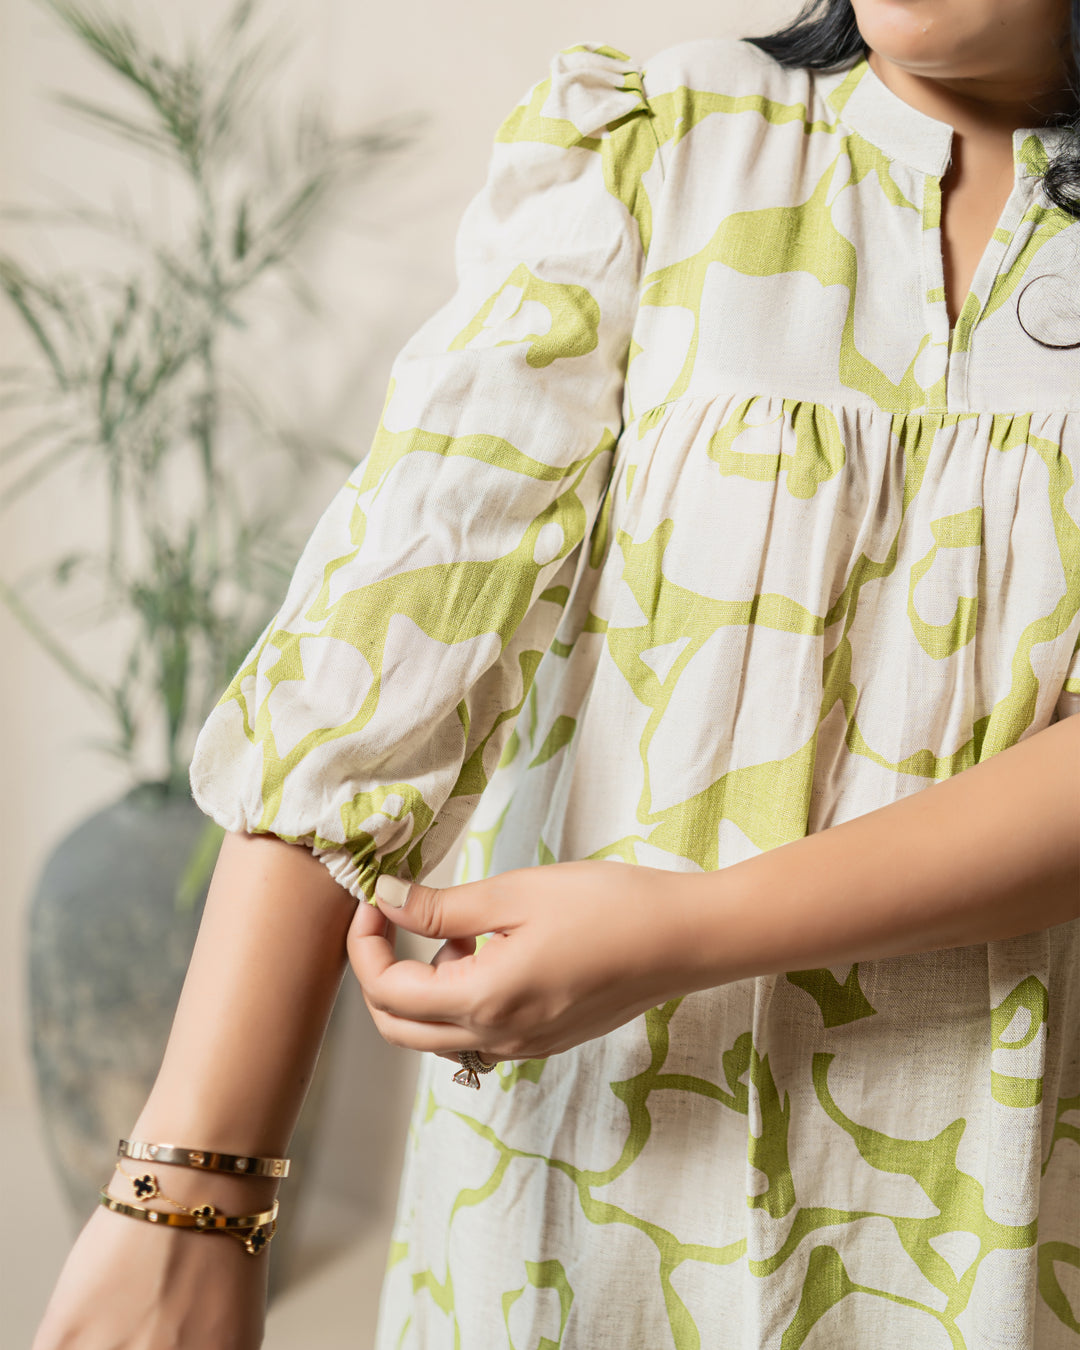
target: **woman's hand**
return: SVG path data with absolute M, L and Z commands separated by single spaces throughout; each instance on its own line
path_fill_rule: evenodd
M 262 1341 L 265 1311 L 267 1252 L 250 1257 L 240 1243 L 225 1234 L 201 1234 L 177 1229 L 159 1228 L 98 1208 L 86 1224 L 67 1259 L 31 1350 L 256 1350 Z
M 388 1042 L 453 1058 L 458 1050 L 473 1050 L 499 1060 L 546 1057 L 607 1033 L 646 1010 L 708 983 L 697 965 L 692 876 L 605 860 L 563 863 L 512 870 L 484 880 L 443 889 L 382 877 L 377 888 L 379 910 L 360 904 L 348 937 L 349 956 L 378 1030 Z M 445 943 L 431 963 L 395 959 L 392 925 Z M 488 933 L 492 936 L 476 950 L 475 937 Z M 401 909 L 390 903 L 395 897 L 405 900 Z
M 347 937 L 349 956 L 379 1030 L 388 1042 L 446 1055 L 467 1049 L 499 1059 L 542 1058 L 599 1036 L 673 997 L 755 976 L 842 966 L 1019 937 L 1076 920 L 1080 885 L 1080 717 L 1068 717 L 942 782 L 861 815 L 710 872 L 676 873 L 609 861 L 572 862 L 509 871 L 478 882 L 439 890 L 382 876 L 377 887 L 379 910 L 360 905 Z M 445 941 L 432 964 L 394 960 L 391 924 Z M 406 894 L 400 910 L 382 898 L 386 884 Z M 493 934 L 477 951 L 474 937 Z

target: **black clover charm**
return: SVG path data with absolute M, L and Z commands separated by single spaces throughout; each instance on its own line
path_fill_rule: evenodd
M 258 1254 L 267 1243 L 269 1239 L 265 1229 L 261 1226 L 254 1229 L 245 1239 L 245 1247 L 250 1254 Z
M 156 1178 L 151 1174 L 143 1174 L 131 1179 L 132 1186 L 136 1197 L 140 1199 L 148 1199 L 157 1196 L 159 1192 Z
M 196 1228 L 201 1229 L 205 1229 L 210 1221 L 216 1216 L 216 1210 L 212 1205 L 206 1204 L 193 1209 L 191 1212 L 196 1221 Z

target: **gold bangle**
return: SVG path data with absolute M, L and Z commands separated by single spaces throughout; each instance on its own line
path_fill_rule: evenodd
M 157 1198 L 176 1207 L 180 1213 L 174 1215 L 167 1211 L 150 1210 L 140 1205 L 126 1205 L 110 1196 L 106 1187 L 101 1193 L 101 1201 L 112 1211 L 166 1225 L 192 1227 L 197 1231 L 223 1231 L 241 1242 L 249 1254 L 255 1255 L 271 1241 L 276 1232 L 278 1207 L 276 1199 L 270 1211 L 250 1216 L 220 1216 L 212 1205 L 204 1204 L 192 1209 L 161 1191 L 155 1175 L 148 1172 L 134 1177 L 123 1170 L 122 1159 L 117 1159 L 115 1172 L 129 1182 L 138 1201 Z
M 276 1199 L 270 1210 L 251 1215 L 237 1216 L 219 1214 L 211 1204 L 202 1205 L 186 1213 L 178 1213 L 149 1209 L 117 1200 L 103 1188 L 99 1195 L 99 1203 L 112 1212 L 162 1226 L 186 1228 L 199 1232 L 226 1232 L 242 1241 L 249 1253 L 254 1255 L 267 1246 L 274 1235 L 279 1206 Z
M 120 1158 L 115 1165 L 115 1172 L 130 1183 L 138 1200 L 157 1198 L 176 1207 L 180 1213 L 174 1217 L 188 1216 L 193 1222 L 181 1226 L 192 1226 L 198 1231 L 224 1231 L 242 1242 L 249 1254 L 256 1254 L 269 1243 L 276 1231 L 277 1203 L 275 1199 L 268 1224 L 259 1223 L 254 1226 L 245 1223 L 246 1219 L 263 1220 L 267 1214 L 251 1216 L 233 1216 L 238 1220 L 234 1229 L 226 1222 L 220 1225 L 211 1221 L 219 1217 L 215 1208 L 207 1203 L 192 1209 L 161 1191 L 156 1178 L 151 1172 L 134 1177 L 124 1171 Z M 159 1223 L 163 1221 L 153 1216 L 164 1213 L 166 1226 L 171 1222 L 168 1211 L 152 1211 L 143 1206 L 126 1206 L 124 1210 L 129 1216 L 134 1209 L 138 1217 L 146 1216 L 151 1222 Z M 116 1210 L 123 1202 L 109 1203 L 109 1209 Z M 101 1194 L 108 1195 L 107 1187 Z
M 139 1161 L 146 1161 L 183 1166 L 203 1170 L 251 1176 L 287 1177 L 291 1159 L 234 1155 L 208 1150 L 192 1149 L 165 1143 L 152 1143 L 120 1139 L 116 1155 Z

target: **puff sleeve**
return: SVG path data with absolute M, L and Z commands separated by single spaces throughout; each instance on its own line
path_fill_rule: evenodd
M 201 730 L 190 773 L 196 803 L 227 830 L 266 833 L 309 846 L 347 890 L 370 899 L 381 871 L 419 880 L 446 854 L 472 813 L 497 762 L 561 616 L 560 605 L 543 594 L 551 578 L 590 533 L 610 478 L 643 256 L 628 157 L 639 142 L 624 129 L 651 116 L 638 73 L 613 49 L 583 46 L 564 51 L 497 132 L 486 185 L 466 210 L 457 240 L 457 292 L 406 345 L 392 367 L 389 391 L 372 448 L 329 505 L 304 548 L 283 603 Z

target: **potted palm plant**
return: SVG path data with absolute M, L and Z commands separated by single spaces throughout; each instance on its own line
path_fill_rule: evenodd
M 22 359 L 0 369 L 0 396 L 19 430 L 0 450 L 0 510 L 24 510 L 58 473 L 95 479 L 104 506 L 95 544 L 79 550 L 59 546 L 47 569 L 0 581 L 0 599 L 103 713 L 112 731 L 105 748 L 130 766 L 131 790 L 65 838 L 49 857 L 31 906 L 29 949 L 32 1046 L 47 1140 L 75 1217 L 85 1217 L 157 1070 L 221 835 L 191 803 L 186 771 L 193 734 L 275 606 L 299 546 L 295 503 L 316 462 L 339 453 L 335 445 L 283 428 L 268 411 L 249 369 L 256 334 L 261 365 L 269 359 L 262 322 L 271 312 L 279 332 L 290 306 L 317 312 L 318 292 L 304 279 L 303 252 L 342 195 L 411 134 L 402 122 L 343 135 L 312 107 L 281 108 L 276 79 L 283 54 L 264 33 L 254 0 L 235 4 L 211 35 L 176 52 L 145 36 L 131 20 L 73 0 L 44 0 L 55 16 L 127 93 L 122 107 L 65 95 L 61 100 L 81 124 L 152 160 L 169 185 L 169 219 L 147 219 L 115 205 L 6 214 L 109 235 L 117 267 L 43 273 L 10 255 L 0 256 L 0 287 L 21 339 Z M 89 664 L 65 617 L 76 611 L 110 626 L 112 665 L 102 670 Z

